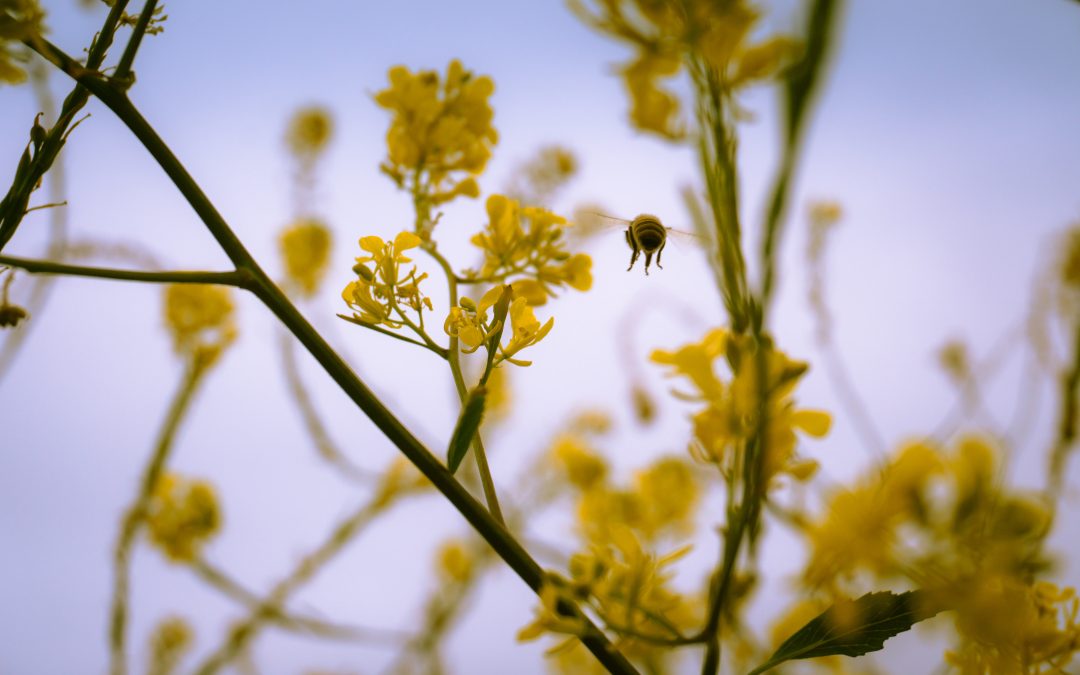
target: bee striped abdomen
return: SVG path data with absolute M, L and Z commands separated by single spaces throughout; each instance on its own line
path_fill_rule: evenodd
M 649 214 L 641 214 L 632 221 L 627 230 L 627 240 L 633 251 L 629 270 L 641 252 L 645 252 L 645 269 L 647 275 L 653 254 L 657 255 L 657 267 L 660 267 L 660 256 L 666 243 L 667 228 L 661 224 L 657 217 Z

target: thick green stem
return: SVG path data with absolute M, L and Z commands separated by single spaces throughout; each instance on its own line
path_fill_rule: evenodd
M 58 48 L 44 41 L 30 45 L 67 74 L 82 83 L 123 121 L 166 173 L 234 264 L 254 276 L 253 291 L 306 348 L 338 385 L 399 450 L 418 468 L 534 592 L 539 592 L 545 579 L 541 568 L 510 533 L 465 489 L 443 465 L 381 402 L 301 314 L 251 256 L 194 180 L 167 146 L 124 94 L 86 72 Z M 588 631 L 581 641 L 611 673 L 637 673 L 626 659 L 592 623 L 588 622 Z M 578 607 L 571 612 L 583 617 Z

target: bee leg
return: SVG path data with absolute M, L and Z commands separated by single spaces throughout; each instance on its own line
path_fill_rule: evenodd
M 657 268 L 662 269 L 661 260 L 662 253 L 666 244 L 666 239 L 660 246 L 657 252 L 656 264 Z
M 632 250 L 632 254 L 629 267 L 627 269 L 628 272 L 632 269 L 640 253 L 640 250 L 631 234 L 629 227 L 625 232 L 626 240 L 628 245 Z
M 646 251 L 645 266 L 645 274 L 647 275 L 649 274 L 648 270 L 652 259 L 652 251 Z

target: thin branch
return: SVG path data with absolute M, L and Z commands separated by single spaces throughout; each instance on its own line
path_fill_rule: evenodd
M 32 274 L 42 274 L 61 275 L 156 283 L 188 283 L 225 285 L 248 289 L 253 285 L 253 277 L 242 269 L 229 272 L 197 271 L 146 271 L 73 265 L 51 261 L 0 255 L 0 265 L 22 269 Z
M 375 324 L 369 323 L 355 317 L 349 316 L 342 314 L 337 314 L 338 317 L 346 321 L 396 339 L 425 348 L 443 358 L 447 358 L 447 352 L 436 345 L 430 345 L 415 339 L 409 337 L 383 328 Z
M 355 642 L 378 646 L 394 647 L 408 640 L 408 635 L 403 632 L 376 628 L 344 625 L 288 612 L 282 607 L 269 620 L 288 630 L 308 633 L 326 639 Z M 255 593 L 246 588 L 226 573 L 205 560 L 198 560 L 191 565 L 191 569 L 204 581 L 224 594 L 251 610 L 257 610 L 262 601 Z

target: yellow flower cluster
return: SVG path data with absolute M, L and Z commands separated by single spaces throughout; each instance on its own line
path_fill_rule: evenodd
M 18 84 L 26 80 L 26 73 L 11 50 L 11 46 L 40 34 L 44 13 L 36 0 L 0 0 L 0 83 Z
M 582 550 L 571 558 L 566 575 L 548 573 L 534 621 L 519 632 L 519 640 L 532 640 L 546 633 L 581 635 L 585 623 L 558 610 L 562 600 L 588 604 L 609 628 L 620 635 L 619 648 L 628 656 L 659 665 L 666 657 L 668 652 L 640 636 L 673 639 L 701 622 L 700 605 L 672 589 L 670 566 L 690 549 L 686 546 L 660 557 L 651 552 L 661 540 L 690 534 L 699 495 L 699 484 L 690 463 L 675 457 L 663 457 L 637 473 L 631 487 L 620 487 L 610 482 L 608 465 L 583 434 L 606 431 L 586 420 L 576 420 L 571 430 L 559 435 L 551 446 L 550 461 L 556 472 L 555 484 L 572 487 L 578 494 L 578 523 L 583 542 Z M 573 639 L 556 648 L 559 653 L 573 648 Z
M 157 546 L 173 561 L 190 562 L 197 558 L 204 543 L 220 529 L 220 511 L 213 488 L 209 483 L 199 480 L 189 480 L 173 474 L 166 474 L 158 482 L 151 497 L 147 518 L 150 539 Z
M 1033 580 L 1048 564 L 1040 552 L 1052 514 L 1040 499 L 1007 490 L 999 481 L 999 469 L 993 447 L 982 438 L 965 438 L 949 451 L 927 443 L 910 443 L 887 465 L 856 485 L 833 496 L 822 518 L 807 528 L 811 554 L 802 578 L 806 586 L 839 592 L 865 574 L 880 580 L 907 579 L 927 592 L 935 605 L 953 610 L 960 643 L 946 658 L 965 674 L 1058 672 L 1080 648 L 1080 628 L 1074 591 Z
M 408 187 L 415 192 L 429 194 L 433 204 L 443 203 L 459 195 L 478 197 L 479 190 L 473 177 L 483 171 L 498 137 L 492 125 L 493 111 L 488 100 L 494 90 L 493 80 L 484 76 L 476 77 L 456 60 L 452 60 L 443 78 L 435 71 L 412 72 L 403 66 L 396 66 L 389 71 L 390 86 L 376 94 L 375 101 L 382 107 L 391 111 L 393 116 L 387 135 L 388 157 L 380 168 L 401 187 Z
M 286 134 L 286 142 L 290 150 L 295 156 L 303 161 L 311 161 L 324 151 L 333 133 L 333 120 L 328 110 L 318 106 L 313 106 L 299 109 L 291 119 Z
M 547 335 L 553 326 L 554 318 L 550 318 L 543 324 L 538 320 L 527 298 L 520 295 L 516 283 L 511 289 L 511 300 L 507 313 L 510 323 L 509 339 L 504 343 L 489 345 L 490 341 L 500 334 L 506 335 L 504 328 L 493 317 L 489 318 L 488 313 L 496 304 L 506 287 L 496 286 L 483 295 L 478 303 L 466 297 L 461 298 L 458 307 L 452 308 L 444 323 L 444 330 L 450 337 L 457 337 L 464 346 L 461 350 L 466 353 L 475 352 L 482 344 L 497 349 L 497 363 L 504 361 L 520 366 L 530 366 L 531 362 L 514 358 L 518 352 L 537 343 Z
M 221 286 L 198 284 L 172 284 L 165 287 L 164 310 L 166 326 L 172 335 L 175 350 L 179 354 L 211 362 L 235 339 L 234 308 L 229 290 Z
M 158 623 L 150 637 L 150 648 L 149 663 L 147 671 L 150 675 L 165 675 L 175 672 L 186 652 L 194 645 L 194 632 L 190 625 L 182 618 L 177 616 L 172 616 L 164 619 Z
M 796 454 L 797 431 L 817 437 L 826 435 L 831 425 L 831 417 L 823 411 L 796 409 L 792 396 L 794 388 L 807 369 L 806 363 L 792 360 L 771 346 L 756 344 L 749 336 L 734 336 L 723 329 L 715 329 L 707 334 L 701 342 L 686 345 L 674 351 L 657 350 L 651 355 L 652 361 L 671 368 L 671 374 L 687 378 L 694 388 L 693 392 L 677 394 L 684 399 L 703 402 L 706 406 L 693 416 L 694 436 L 691 452 L 700 461 L 716 464 L 725 473 L 731 470 L 745 445 L 758 433 L 764 414 L 764 477 L 767 481 L 780 474 L 787 474 L 798 480 L 808 480 L 817 470 L 817 462 L 801 458 Z M 716 362 L 725 357 L 733 373 L 731 380 L 726 382 L 717 375 Z M 759 359 L 764 359 L 766 382 L 763 387 L 759 382 Z M 761 391 L 767 392 L 765 402 L 761 402 Z
M 330 230 L 322 221 L 312 218 L 302 218 L 283 231 L 279 239 L 279 247 L 284 263 L 286 278 L 303 294 L 309 296 L 315 293 L 325 273 L 329 260 L 332 244 L 332 236 Z
M 596 9 L 589 9 L 587 0 L 573 0 L 572 5 L 580 16 L 597 29 L 633 45 L 637 51 L 637 57 L 622 68 L 622 74 L 632 102 L 630 114 L 632 122 L 640 129 L 671 139 L 681 138 L 685 133 L 685 125 L 680 118 L 680 103 L 676 94 L 661 83 L 678 75 L 685 65 L 708 74 L 725 93 L 751 83 L 775 77 L 798 54 L 798 44 L 788 37 L 776 36 L 752 45 L 746 42 L 760 15 L 756 5 L 748 0 L 720 2 L 713 0 L 598 0 Z
M 524 297 L 533 305 L 543 304 L 555 294 L 555 289 L 568 286 L 580 291 L 587 291 L 592 286 L 591 259 L 587 254 L 572 254 L 567 250 L 563 234 L 568 222 L 563 218 L 539 207 L 520 207 L 516 201 L 500 195 L 492 195 L 486 202 L 488 221 L 482 232 L 473 236 L 471 242 L 484 252 L 484 262 L 479 272 L 466 273 L 467 278 L 478 278 L 490 281 L 504 281 L 518 274 L 526 278 L 514 280 L 515 292 Z
M 376 236 L 366 236 L 359 240 L 360 247 L 369 254 L 356 258 L 356 264 L 353 269 L 358 275 L 357 279 L 349 283 L 343 291 L 342 296 L 347 305 L 353 310 L 355 319 L 373 325 L 383 324 L 391 328 L 400 328 L 407 319 L 403 309 L 410 309 L 422 318 L 423 307 L 432 310 L 432 304 L 429 298 L 423 296 L 418 285 L 427 277 L 426 273 L 418 274 L 415 265 L 407 273 L 403 273 L 402 265 L 413 261 L 402 253 L 421 244 L 420 238 L 409 232 L 400 232 L 391 243 Z
M 578 172 L 578 160 L 572 151 L 562 146 L 553 145 L 542 147 L 535 156 L 520 168 L 514 179 L 513 195 L 525 202 L 535 204 L 547 204 L 556 192 L 566 184 Z

